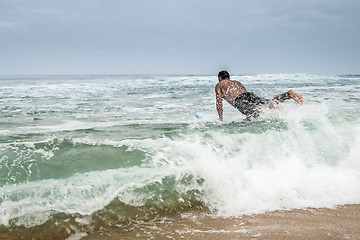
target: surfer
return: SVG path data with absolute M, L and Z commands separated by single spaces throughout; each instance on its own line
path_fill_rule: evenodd
M 218 77 L 219 83 L 215 86 L 216 98 L 216 108 L 221 122 L 223 119 L 223 112 L 222 97 L 230 104 L 234 107 L 238 109 L 241 113 L 247 116 L 245 120 L 250 120 L 251 117 L 257 117 L 259 114 L 262 107 L 266 106 L 272 109 L 277 107 L 279 102 L 283 102 L 288 99 L 292 99 L 302 105 L 303 104 L 303 100 L 301 96 L 292 90 L 290 90 L 282 94 L 277 95 L 270 100 L 262 98 L 256 95 L 252 92 L 248 92 L 244 86 L 238 81 L 230 80 L 230 74 L 226 71 L 219 71 Z

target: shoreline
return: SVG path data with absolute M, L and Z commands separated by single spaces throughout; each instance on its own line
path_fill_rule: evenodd
M 229 218 L 205 216 L 193 216 L 189 218 L 182 218 L 176 219 L 167 223 L 163 220 L 156 223 L 155 226 L 147 226 L 145 224 L 137 229 L 126 231 L 115 231 L 106 236 L 94 232 L 82 239 L 90 240 L 101 239 L 146 239 L 150 238 L 157 239 L 195 239 L 193 240 L 208 239 L 212 240 L 221 239 L 324 239 L 360 239 L 360 204 L 340 206 L 332 209 L 326 208 L 297 209 L 268 212 L 262 214 L 246 215 L 239 217 L 229 217 Z
M 12 230 L 0 231 L 0 239 L 62 239 L 75 240 L 80 239 L 89 240 L 142 239 L 192 239 L 196 240 L 205 239 L 295 239 L 360 239 L 360 204 L 339 206 L 335 208 L 315 208 L 286 210 L 268 212 L 261 214 L 245 215 L 237 217 L 220 217 L 210 216 L 202 212 L 193 211 L 167 216 L 161 216 L 146 221 L 136 220 L 109 224 L 105 222 L 91 226 L 83 226 L 82 229 L 71 225 L 66 228 L 57 226 L 52 223 L 45 223 L 44 225 L 28 229 L 23 227 L 13 228 Z

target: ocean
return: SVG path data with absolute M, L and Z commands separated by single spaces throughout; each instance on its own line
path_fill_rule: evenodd
M 170 220 L 175 216 L 190 218 L 205 214 L 212 217 L 237 217 L 248 214 L 264 213 L 270 211 L 309 208 L 332 208 L 339 205 L 360 204 L 360 75 L 265 74 L 261 75 L 239 75 L 230 77 L 241 82 L 247 89 L 267 99 L 291 89 L 303 96 L 304 102 L 302 106 L 291 100 L 282 103 L 279 109 L 264 109 L 259 117 L 246 122 L 243 115 L 224 101 L 224 122 L 219 122 L 216 111 L 214 86 L 218 83 L 216 76 L 196 75 L 94 75 L 56 76 L 0 76 L 0 233 L 20 232 L 31 237 L 35 231 L 51 231 L 55 238 L 81 239 L 92 232 L 99 231 L 109 235 L 110 229 L 131 230 L 142 224 L 151 229 L 154 219 Z M 194 110 L 204 117 L 197 119 L 194 115 Z

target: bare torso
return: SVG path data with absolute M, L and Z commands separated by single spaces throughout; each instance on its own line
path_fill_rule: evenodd
M 220 94 L 221 92 L 221 98 L 224 98 L 227 102 L 233 106 L 233 103 L 236 96 L 242 93 L 244 93 L 248 91 L 246 89 L 240 82 L 226 79 L 221 81 L 216 85 L 215 90 L 217 94 Z
M 240 82 L 231 80 L 229 78 L 223 79 L 218 76 L 219 82 L 215 87 L 216 99 L 216 108 L 219 116 L 219 120 L 222 121 L 223 119 L 223 108 L 222 99 L 224 99 L 230 104 L 235 107 L 234 104 L 234 100 L 236 96 L 242 93 L 246 93 L 247 91 L 246 89 Z M 301 96 L 293 91 L 294 90 L 290 90 L 285 93 L 277 95 L 272 99 L 276 101 L 271 101 L 271 105 L 269 105 L 269 108 L 277 108 L 277 101 L 282 102 L 287 99 L 293 99 L 300 104 L 303 104 L 303 100 Z

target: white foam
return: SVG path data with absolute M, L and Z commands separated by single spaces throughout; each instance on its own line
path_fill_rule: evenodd
M 78 174 L 66 179 L 51 179 L 13 185 L 6 185 L 0 188 L 0 194 L 3 200 L 0 205 L 0 223 L 6 226 L 11 219 L 20 217 L 16 225 L 35 226 L 47 221 L 51 212 L 62 212 L 70 214 L 77 213 L 84 215 L 89 215 L 98 210 L 102 209 L 118 196 L 124 203 L 137 206 L 138 202 L 135 198 L 141 200 L 144 196 L 137 196 L 131 190 L 135 188 L 143 186 L 152 182 L 161 180 L 162 176 L 166 175 L 165 170 L 157 169 L 155 172 L 154 169 L 133 167 L 133 168 L 120 169 L 101 171 L 96 171 L 82 174 Z M 133 193 L 132 197 L 121 193 Z
M 87 236 L 88 234 L 86 232 L 82 232 L 74 226 L 70 226 L 72 231 L 75 232 L 69 236 L 64 240 L 79 240 Z
M 209 121 L 215 122 L 217 117 L 214 102 L 215 98 L 213 88 L 217 81 L 216 77 L 209 76 L 197 77 L 192 76 L 139 78 L 132 77 L 132 81 L 118 81 L 126 78 L 113 79 L 106 84 L 99 81 L 77 81 L 37 84 L 33 83 L 2 89 L 12 96 L 7 104 L 12 104 L 25 112 L 31 113 L 35 110 L 60 107 L 60 114 L 43 122 L 17 124 L 15 130 L 0 129 L 0 134 L 13 135 L 21 133 L 43 133 L 92 128 L 99 128 L 104 130 L 108 127 L 127 124 L 158 123 L 193 123 L 185 132 L 169 137 L 163 136 L 161 131 L 155 138 L 117 140 L 122 136 L 107 140 L 95 135 L 73 139 L 74 144 L 105 145 L 116 147 L 124 146 L 145 152 L 146 158 L 142 166 L 77 174 L 66 179 L 50 179 L 0 187 L 0 223 L 8 225 L 10 220 L 18 218 L 17 225 L 33 226 L 41 224 L 49 218 L 52 212 L 77 213 L 87 216 L 107 205 L 116 198 L 126 204 L 134 206 L 143 206 L 152 194 L 134 190 L 160 181 L 167 176 L 174 176 L 176 180 L 175 190 L 182 194 L 194 189 L 201 193 L 196 197 L 219 214 L 229 216 L 280 209 L 312 207 L 332 207 L 339 204 L 360 203 L 360 192 L 357 187 L 360 180 L 360 133 L 357 103 L 344 103 L 342 92 L 351 90 L 352 86 L 327 85 L 327 80 L 336 81 L 336 77 L 332 78 L 310 75 L 281 75 L 234 76 L 234 79 L 243 80 L 258 91 L 264 91 L 265 97 L 272 96 L 285 85 L 308 83 L 299 89 L 304 92 L 304 105 L 300 106 L 291 101 L 284 102 L 279 110 L 265 110 L 259 119 L 248 124 L 231 126 L 216 124 L 209 126 L 193 117 L 193 110 L 203 111 Z M 108 113 L 109 119 L 101 123 L 86 110 L 99 110 L 96 114 L 101 115 L 106 104 L 99 106 L 91 105 L 91 98 L 98 95 L 110 96 L 110 104 L 101 97 L 100 100 L 117 107 Z M 243 116 L 235 109 L 224 103 L 225 121 L 242 120 Z M 55 150 L 34 150 L 34 144 L 30 141 L 24 145 L 47 159 L 52 158 Z M 42 100 L 55 95 L 64 101 L 47 106 L 47 101 L 40 101 L 34 106 L 31 101 Z M 0 144 L 3 149 L 10 147 L 17 151 L 17 143 Z M 164 94 L 151 91 L 158 86 L 167 87 Z M 188 175 L 195 176 L 186 184 L 181 184 L 181 179 Z M 188 92 L 184 86 L 196 87 L 198 83 L 202 89 Z M 273 84 L 274 88 L 262 89 L 256 85 Z M 143 96 L 149 103 L 147 107 L 137 100 Z M 169 89 L 179 95 L 170 100 Z M 72 112 L 76 107 L 73 103 L 83 103 L 78 111 Z M 182 92 L 195 95 L 183 99 Z M 87 224 L 87 220 L 78 219 L 78 224 Z M 271 121 L 278 122 L 279 126 L 271 126 Z M 353 120 L 345 120 L 350 112 Z M 84 116 L 85 120 L 78 120 L 76 116 Z M 165 98 L 154 102 L 159 97 Z
M 270 130 L 260 134 L 253 133 L 229 134 L 208 130 L 205 137 L 201 132 L 171 140 L 165 138 L 154 141 L 126 141 L 126 145 L 134 146 L 150 153 L 152 164 L 167 165 L 180 177 L 187 172 L 204 179 L 204 185 L 196 188 L 205 193 L 202 200 L 221 215 L 238 215 L 246 213 L 259 213 L 270 210 L 313 207 L 333 207 L 340 204 L 360 203 L 360 192 L 357 187 L 360 180 L 360 170 L 358 166 L 359 153 L 358 144 L 360 133 L 326 116 L 332 113 L 327 105 L 321 104 L 312 106 L 299 107 L 294 108 L 290 105 L 284 107 L 279 114 L 285 121 L 288 128 L 280 131 L 276 130 Z

